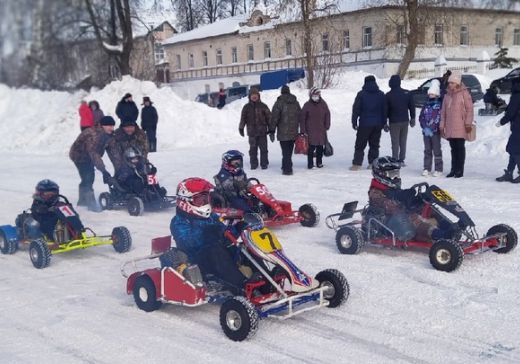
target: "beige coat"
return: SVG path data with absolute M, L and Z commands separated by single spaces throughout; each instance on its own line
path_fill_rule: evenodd
M 447 139 L 454 138 L 467 138 L 466 126 L 471 126 L 474 120 L 472 97 L 464 85 L 460 88 L 455 90 L 448 90 L 448 91 L 444 98 L 441 110 L 441 118 L 440 127 L 441 135 Z

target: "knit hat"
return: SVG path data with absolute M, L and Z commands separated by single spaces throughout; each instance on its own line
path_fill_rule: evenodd
M 448 83 L 454 83 L 458 85 L 462 84 L 461 83 L 461 75 L 457 73 L 453 73 L 449 76 L 448 81 Z
M 119 126 L 123 127 L 132 126 L 137 126 L 137 123 L 135 121 L 127 120 L 122 120 L 121 125 Z
M 365 85 L 366 83 L 371 81 L 374 82 L 376 81 L 375 77 L 372 75 L 368 75 L 370 76 L 366 76 L 364 80 Z
M 145 102 L 149 102 L 151 105 L 152 103 L 150 99 L 151 98 L 146 96 L 144 97 L 143 98 L 142 105 L 146 104 L 145 103 Z
M 258 89 L 256 87 L 252 87 L 249 92 L 249 96 L 253 95 L 254 94 L 260 95 L 258 94 L 260 94 Z
M 433 79 L 430 87 L 427 92 L 428 95 L 434 95 L 438 97 L 440 96 L 440 84 L 439 80 L 435 79 Z
M 290 93 L 290 89 L 289 86 L 285 85 L 283 85 L 281 89 L 281 94 L 288 94 Z
M 312 87 L 309 91 L 309 96 L 312 97 L 314 95 L 319 95 L 321 94 L 321 90 L 320 89 L 316 87 Z
M 123 98 L 124 99 L 126 100 L 128 98 L 133 96 L 129 93 L 126 93 Z
M 110 116 L 103 116 L 100 120 L 100 125 L 104 126 L 108 126 L 110 125 L 114 126 L 115 124 L 115 120 Z

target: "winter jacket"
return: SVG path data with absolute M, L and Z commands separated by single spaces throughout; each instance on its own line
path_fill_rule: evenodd
M 413 97 L 413 95 L 407 90 L 400 88 L 401 80 L 398 75 L 394 75 L 390 78 L 389 85 L 392 89 L 385 96 L 387 111 L 387 116 L 389 123 L 399 123 L 408 122 L 412 119 L 415 119 L 415 107 Z
M 239 197 L 247 191 L 247 177 L 246 172 L 242 171 L 236 175 L 233 174 L 224 168 L 221 168 L 218 174 L 214 176 L 216 191 L 218 192 L 228 201 L 233 198 Z
M 102 117 L 104 117 L 104 114 L 102 110 L 100 109 L 99 104 L 97 101 L 94 100 L 89 102 L 89 106 L 92 111 L 94 124 L 96 126 L 98 126 Z
M 104 152 L 110 148 L 110 142 L 113 138 L 113 135 L 105 133 L 102 127 L 96 127 L 92 128 L 88 128 L 81 132 L 70 148 L 69 155 L 70 159 L 76 164 L 93 163 L 98 170 L 102 172 L 106 171 L 106 168 L 102 159 Z
M 217 108 L 220 109 L 224 107 L 226 103 L 226 97 L 227 97 L 225 92 L 219 92 L 218 97 L 218 101 Z
M 33 202 L 31 206 L 31 216 L 39 223 L 41 232 L 46 235 L 49 240 L 53 240 L 54 230 L 55 226 L 59 219 L 58 215 L 55 210 L 58 205 L 62 205 L 63 203 L 58 201 L 53 204 L 50 204 L 46 202 L 41 200 L 37 197 L 33 196 Z
M 321 145 L 325 145 L 327 137 L 327 132 L 330 128 L 330 112 L 327 103 L 321 98 L 317 103 L 309 99 L 304 105 L 300 114 L 300 129 L 301 133 L 307 134 L 309 145 L 313 145 L 317 146 Z
M 510 100 L 507 108 L 504 115 L 500 121 L 501 124 L 504 125 L 509 122 L 511 125 L 511 134 L 506 147 L 507 152 L 512 155 L 520 155 L 520 83 L 514 83 L 512 86 L 512 92 Z
M 274 129 L 271 126 L 271 113 L 267 105 L 260 101 L 260 99 L 255 102 L 249 101 L 243 108 L 241 114 L 241 119 L 239 125 L 239 129 L 243 130 L 247 126 L 247 135 L 250 137 L 264 136 L 269 133 L 269 131 Z
M 142 129 L 146 131 L 148 130 L 155 131 L 157 127 L 158 119 L 158 115 L 155 107 L 151 105 L 150 106 L 146 106 L 142 108 L 141 113 L 141 125 Z
M 128 102 L 124 100 L 124 98 L 118 102 L 116 109 L 116 114 L 119 118 L 121 122 L 125 121 L 130 122 L 136 122 L 138 118 L 139 111 L 136 105 L 133 101 Z
M 352 118 L 352 124 L 361 127 L 371 127 L 378 126 L 383 127 L 386 121 L 386 114 L 387 116 L 385 97 L 384 93 L 380 91 L 375 81 L 366 81 L 360 92 L 358 92 L 353 105 Z
M 226 227 L 219 219 L 218 215 L 212 213 L 209 218 L 196 217 L 185 212 L 177 207 L 176 216 L 171 220 L 170 229 L 171 233 L 176 242 L 176 246 L 187 254 L 190 261 L 196 262 L 196 258 L 201 250 L 213 244 L 222 244 L 223 236 Z
M 441 116 L 440 129 L 446 139 L 455 138 L 467 138 L 466 126 L 471 126 L 474 120 L 473 104 L 472 99 L 470 94 L 463 84 L 461 88 L 453 90 L 448 89 L 443 101 L 441 111 Z
M 423 134 L 427 136 L 431 136 L 429 131 L 433 134 L 437 134 L 439 132 L 439 128 L 441 116 L 441 102 L 439 97 L 434 99 L 429 99 L 423 106 L 420 113 L 419 117 L 419 121 L 420 125 L 423 130 Z M 425 129 L 430 129 L 428 131 Z
M 88 105 L 89 104 L 83 103 L 82 103 L 79 108 L 80 122 L 80 127 L 90 127 L 94 126 L 94 117 L 92 111 Z
M 301 110 L 300 105 L 295 95 L 290 94 L 283 94 L 277 98 L 272 110 L 272 126 L 277 129 L 277 139 L 280 141 L 290 141 L 295 140 L 298 134 L 299 122 L 299 117 Z
M 491 104 L 497 108 L 505 104 L 505 101 L 499 97 L 498 96 L 496 92 L 492 89 L 487 89 L 485 95 L 484 93 L 483 99 L 484 103 L 489 104 L 487 103 Z
M 146 134 L 138 127 L 135 128 L 135 132 L 131 135 L 127 135 L 121 127 L 114 132 L 114 136 L 108 144 L 107 153 L 114 166 L 116 173 L 124 164 L 124 151 L 130 147 L 135 147 L 140 150 L 145 160 L 147 160 L 148 150 L 148 143 Z

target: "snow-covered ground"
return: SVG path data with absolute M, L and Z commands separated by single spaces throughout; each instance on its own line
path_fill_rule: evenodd
M 344 76 L 339 88 L 322 92 L 332 111 L 332 126 L 329 137 L 336 151 L 321 170 L 307 170 L 305 156 L 294 156 L 294 176 L 281 176 L 281 147 L 276 143 L 270 144 L 270 166 L 268 170 L 245 171 L 266 183 L 274 195 L 298 206 L 307 202 L 315 203 L 323 219 L 317 227 L 286 226 L 275 231 L 289 256 L 304 270 L 311 274 L 328 267 L 342 270 L 350 283 L 351 297 L 341 308 L 317 310 L 286 321 L 263 320 L 256 336 L 248 342 L 233 343 L 222 334 L 218 320 L 218 307 L 209 305 L 193 309 L 169 306 L 152 313 L 141 312 L 126 293 L 126 282 L 119 272 L 122 262 L 149 254 L 151 238 L 168 234 L 173 211 L 165 211 L 132 218 L 124 211 L 91 212 L 78 207 L 84 223 L 99 233 L 109 233 L 114 226 L 123 225 L 130 229 L 134 244 L 130 252 L 119 256 L 110 246 L 54 256 L 49 267 L 43 270 L 34 269 L 25 250 L 10 256 L 0 254 L 0 363 L 155 363 L 161 362 L 336 363 L 520 363 L 520 286 L 516 280 L 520 266 L 520 253 L 516 250 L 506 255 L 491 253 L 466 257 L 460 269 L 452 273 L 442 273 L 431 268 L 426 253 L 369 248 L 354 256 L 340 255 L 335 246 L 335 234 L 322 222 L 325 216 L 339 211 L 344 202 L 355 200 L 366 203 L 371 173 L 367 170 L 350 172 L 355 135 L 350 126 L 351 104 L 366 74 L 350 73 Z M 219 170 L 221 152 L 230 149 L 247 150 L 247 140 L 238 136 L 237 125 L 244 99 L 217 110 L 180 98 L 168 89 L 157 89 L 153 84 L 126 79 L 89 94 L 11 90 L 0 84 L 0 131 L 3 162 L 0 174 L 0 222 L 13 225 L 16 214 L 29 207 L 34 186 L 40 179 L 51 178 L 60 184 L 62 193 L 76 201 L 78 174 L 68 157 L 68 148 L 78 133 L 77 105 L 82 98 L 98 100 L 105 111 L 112 114 L 118 98 L 130 91 L 138 102 L 143 95 L 151 96 L 160 115 L 158 152 L 150 156 L 158 168 L 159 181 L 172 192 L 181 179 L 192 176 L 210 179 Z M 509 132 L 508 127 L 495 128 L 496 118 L 478 118 L 478 141 L 467 144 L 466 174 L 463 179 L 427 178 L 451 193 L 471 215 L 481 233 L 496 223 L 507 223 L 519 231 L 519 185 L 494 181 L 508 162 L 504 151 Z M 418 126 L 409 133 L 407 165 L 402 171 L 404 187 L 422 181 L 422 139 Z M 262 98 L 271 108 L 279 91 L 262 92 Z M 389 134 L 383 134 L 381 154 L 390 153 Z M 448 144 L 443 143 L 445 169 L 449 171 L 450 157 Z M 480 78 L 485 87 L 500 72 Z M 305 90 L 294 89 L 301 103 L 307 99 Z M 98 175 L 95 186 L 97 194 L 105 190 Z M 403 87 L 414 88 L 420 81 L 405 81 Z M 388 80 L 377 80 L 386 91 Z

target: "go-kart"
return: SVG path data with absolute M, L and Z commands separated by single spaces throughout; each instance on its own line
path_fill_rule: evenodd
M 131 216 L 138 216 L 142 215 L 144 211 L 156 211 L 173 207 L 175 206 L 175 196 L 167 196 L 167 190 L 159 185 L 155 167 L 150 164 L 147 169 L 146 180 L 143 191 L 137 194 L 124 188 L 115 180 L 109 184 L 109 192 L 104 192 L 100 194 L 98 201 L 102 210 L 107 210 L 127 208 L 128 212 Z
M 312 204 L 308 203 L 301 206 L 298 211 L 294 211 L 290 202 L 286 201 L 278 200 L 272 195 L 265 185 L 260 183 L 258 179 L 250 177 L 247 181 L 247 200 L 252 212 L 260 214 L 264 221 L 266 226 L 273 227 L 295 223 L 299 223 L 303 226 L 309 227 L 313 227 L 317 225 L 320 219 L 320 215 L 316 207 Z M 212 210 L 219 215 L 224 216 L 233 214 L 243 215 L 244 211 L 231 208 L 225 198 L 218 191 L 213 191 L 211 195 L 211 200 Z
M 478 111 L 478 115 L 481 116 L 494 116 L 498 115 L 506 110 L 507 106 L 506 102 L 502 102 L 498 107 L 490 103 L 485 103 L 485 108 L 480 108 Z
M 365 244 L 395 248 L 406 248 L 411 247 L 429 249 L 429 257 L 431 265 L 438 270 L 448 272 L 456 270 L 462 263 L 465 255 L 482 253 L 488 251 L 493 251 L 497 253 L 508 253 L 516 247 L 518 238 L 514 229 L 504 224 L 499 224 L 490 228 L 484 236 L 479 236 L 476 229 L 475 224 L 462 207 L 445 191 L 436 186 L 425 183 L 421 183 L 411 187 L 416 190 L 416 194 L 414 211 L 423 218 L 435 223 L 439 226 L 448 226 L 452 238 L 445 238 L 432 241 L 417 239 L 413 231 L 407 223 L 391 217 L 387 219 L 383 213 L 369 206 L 362 209 L 357 209 L 357 201 L 346 203 L 341 212 L 327 216 L 326 225 L 336 231 L 336 244 L 339 251 L 343 254 L 357 254 Z M 350 220 L 357 212 L 361 215 L 358 219 Z
M 327 269 L 320 272 L 313 278 L 299 269 L 287 257 L 275 235 L 264 226 L 259 214 L 246 214 L 243 221 L 249 221 L 246 227 L 241 233 L 238 239 L 228 231 L 225 235 L 230 244 L 240 251 L 242 263 L 241 270 L 245 266 L 259 278 L 245 285 L 243 295 L 235 296 L 226 288 L 226 284 L 212 275 L 202 276 L 198 266 L 181 261 L 176 263 L 129 273 L 128 269 L 131 264 L 137 269 L 137 262 L 152 259 L 161 260 L 167 254 L 171 253 L 171 236 L 152 239 L 152 255 L 126 262 L 121 269 L 123 276 L 127 278 L 127 294 L 132 294 L 138 307 L 147 312 L 159 309 L 163 303 L 194 307 L 210 303 L 220 303 L 220 325 L 226 336 L 234 341 L 242 341 L 253 336 L 258 328 L 259 320 L 270 317 L 285 319 L 307 311 L 324 307 L 334 308 L 342 304 L 349 297 L 349 286 L 343 274 L 336 269 Z
M 65 197 L 60 195 L 60 200 L 55 208 L 55 212 L 58 216 L 58 221 L 55 226 L 52 238 L 43 235 L 39 229 L 39 225 L 28 210 L 24 211 L 18 215 L 15 221 L 15 226 L 9 225 L 0 226 L 0 251 L 4 254 L 13 254 L 18 250 L 21 244 L 28 246 L 30 258 L 34 267 L 39 269 L 47 267 L 50 263 L 51 255 L 102 245 L 112 245 L 116 252 L 123 253 L 130 249 L 132 241 L 130 233 L 126 227 L 121 226 L 113 228 L 111 235 L 103 236 L 98 236 L 89 227 L 84 227 L 77 213 Z

